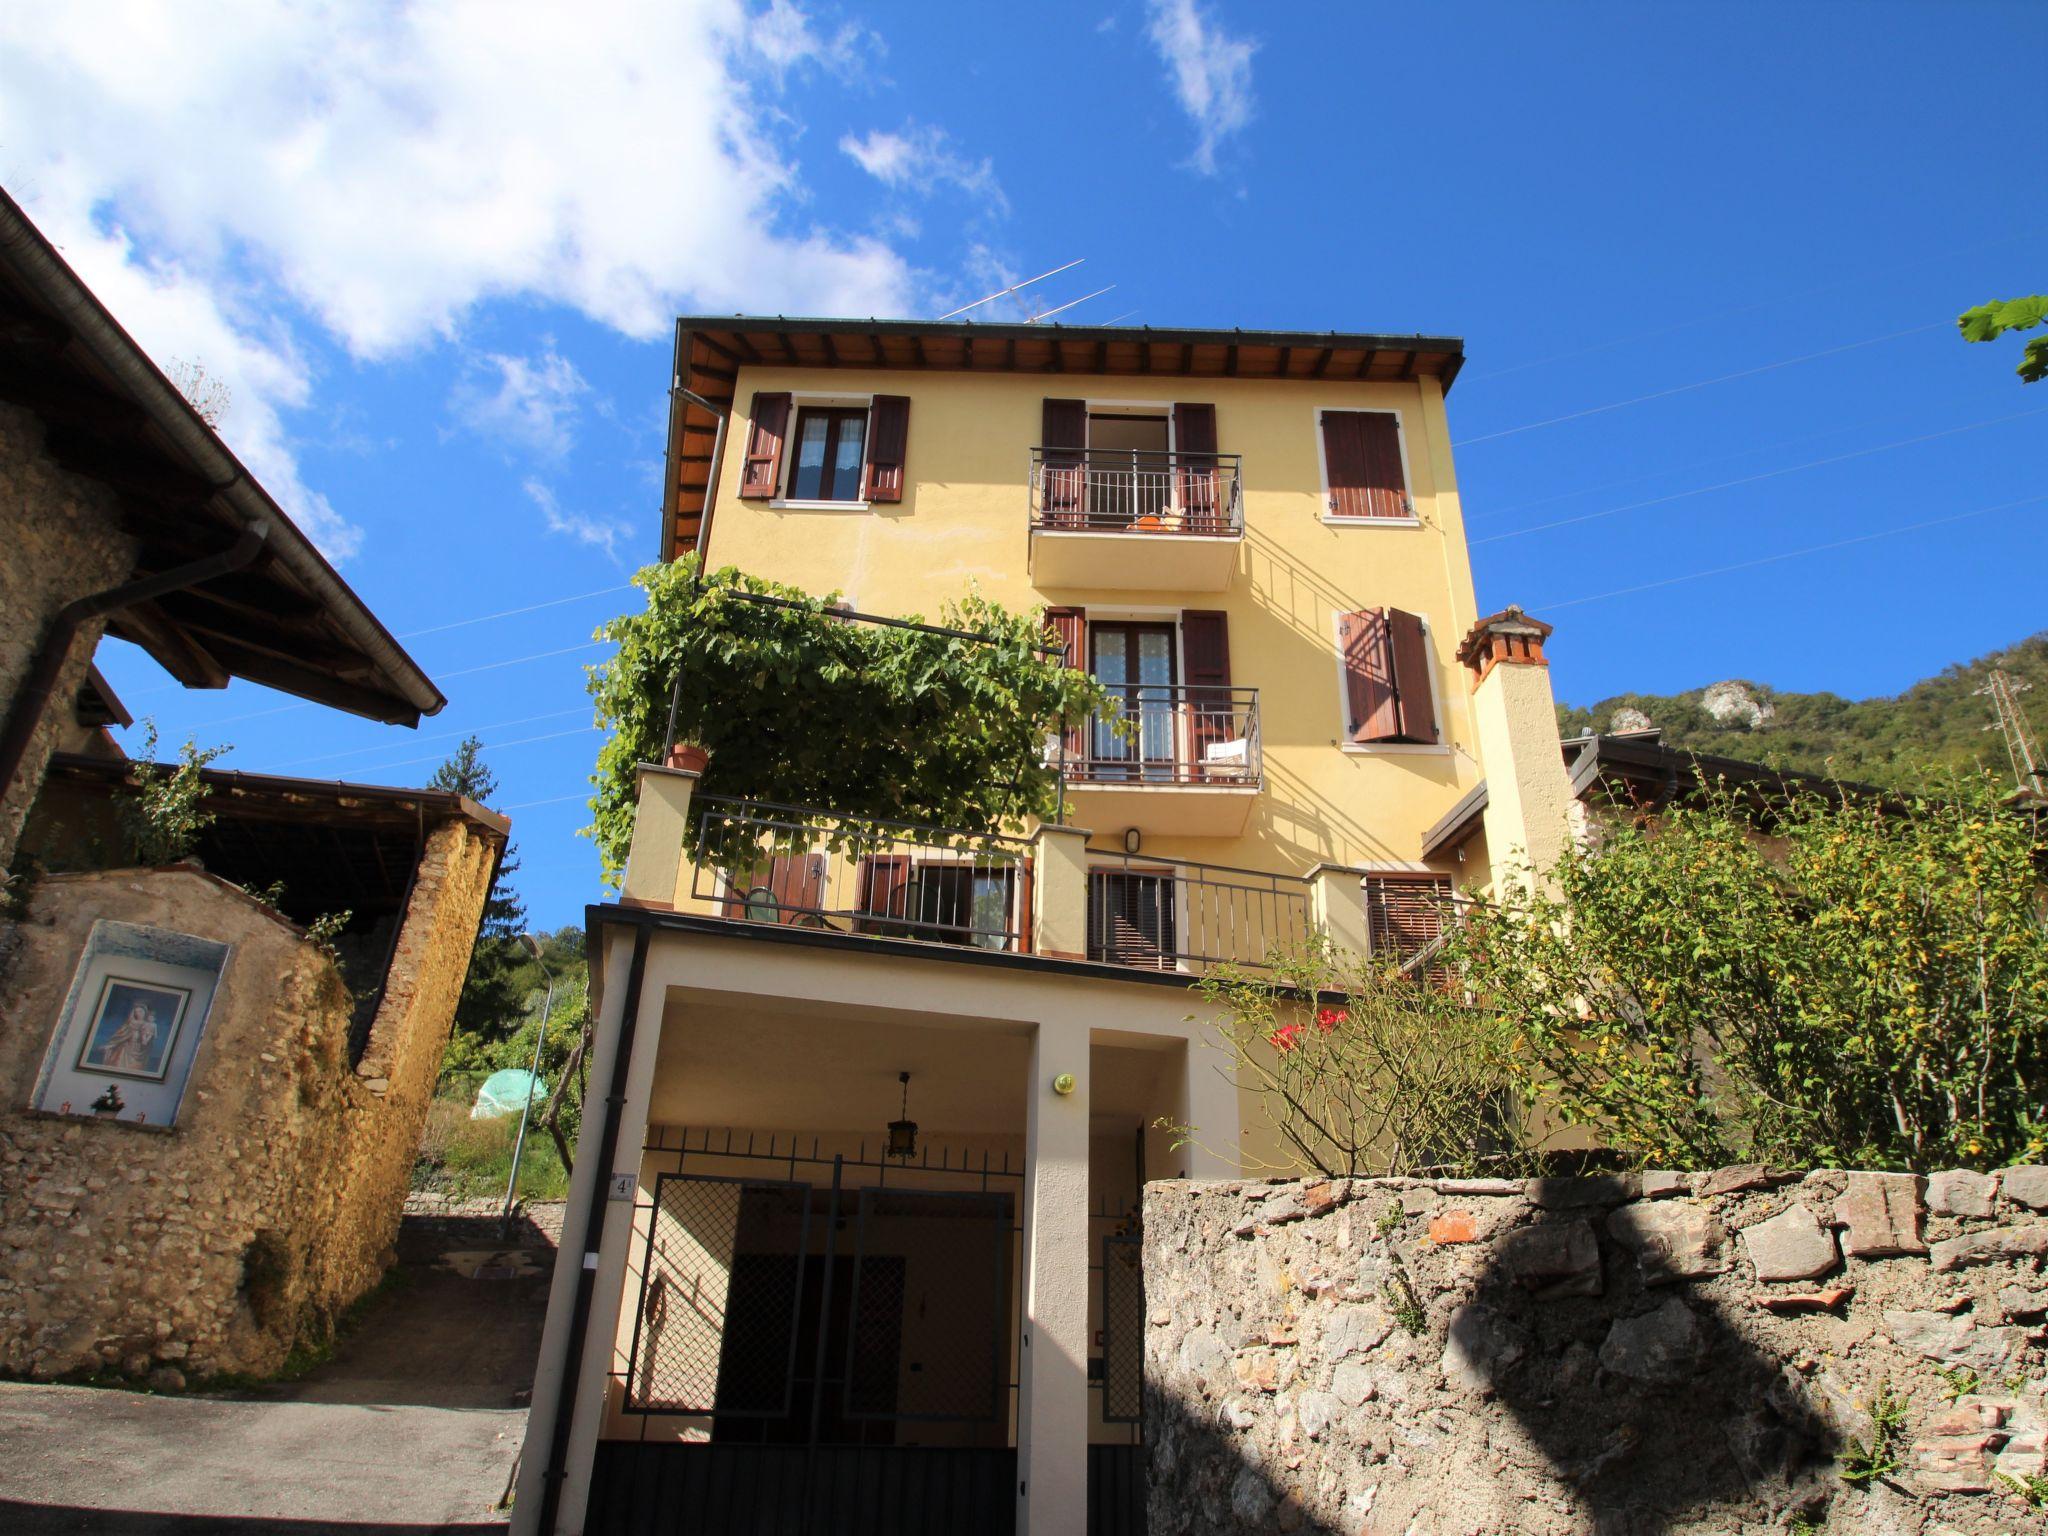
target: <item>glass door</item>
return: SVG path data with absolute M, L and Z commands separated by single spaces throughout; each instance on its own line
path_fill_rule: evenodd
M 1175 707 L 1176 683 L 1175 626 L 1170 623 L 1098 622 L 1089 625 L 1093 676 L 1121 700 L 1125 718 L 1137 721 L 1136 740 L 1124 740 L 1106 722 L 1096 722 L 1091 749 L 1091 768 L 1095 777 L 1171 781 L 1175 778 Z

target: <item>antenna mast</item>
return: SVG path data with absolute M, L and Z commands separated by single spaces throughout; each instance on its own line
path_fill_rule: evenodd
M 1983 730 L 2002 732 L 2010 763 L 2021 792 L 2039 794 L 2048 791 L 2048 768 L 2017 696 L 2032 689 L 2030 683 L 2001 669 L 1994 669 L 1985 685 L 1973 691 L 1991 700 L 1995 720 Z

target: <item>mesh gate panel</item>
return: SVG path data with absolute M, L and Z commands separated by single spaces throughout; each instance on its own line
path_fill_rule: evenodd
M 630 1410 L 746 1417 L 779 1417 L 790 1413 L 799 1302 L 810 1221 L 810 1186 L 799 1183 L 666 1174 L 657 1178 L 634 1331 L 626 1405 Z
M 1012 1202 L 1007 1194 L 864 1188 L 859 1195 L 859 1229 L 845 1391 L 845 1412 L 855 1418 L 937 1421 L 993 1421 L 1003 1408 L 1008 1382 L 1006 1353 Z
M 1137 1422 L 1142 1416 L 1144 1317 L 1145 1308 L 1140 1235 L 1132 1234 L 1105 1238 L 1102 1277 L 1103 1359 L 1103 1390 L 1102 1411 L 1105 1422 Z

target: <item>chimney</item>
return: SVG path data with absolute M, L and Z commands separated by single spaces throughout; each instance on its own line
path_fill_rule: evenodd
M 1493 892 L 1498 900 L 1524 884 L 1532 868 L 1541 882 L 1563 853 L 1571 834 L 1572 795 L 1564 765 L 1544 644 L 1553 628 L 1512 606 L 1476 622 L 1458 647 L 1457 656 L 1468 670 L 1476 742 L 1488 789 L 1484 823 Z

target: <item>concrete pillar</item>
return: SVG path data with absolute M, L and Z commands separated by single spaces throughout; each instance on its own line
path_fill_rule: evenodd
M 1488 803 L 1484 819 L 1493 895 L 1504 899 L 1525 886 L 1531 872 L 1542 886 L 1569 842 L 1572 796 L 1557 728 L 1554 698 L 1542 645 L 1553 629 L 1512 606 L 1475 624 L 1459 647 L 1458 656 L 1468 669 L 1476 743 L 1486 778 Z
M 637 769 L 637 808 L 633 834 L 620 897 L 625 904 L 675 909 L 687 890 L 683 882 L 685 829 L 688 825 L 692 797 L 700 775 L 694 771 L 641 763 Z
M 1040 827 L 1035 840 L 1032 888 L 1033 953 L 1057 958 L 1084 959 L 1087 953 L 1088 861 L 1086 845 L 1092 833 L 1085 829 L 1047 824 Z
M 1063 1019 L 1038 1024 L 1029 1065 L 1024 1226 L 1025 1323 L 1020 1375 L 1018 1536 L 1073 1536 L 1087 1527 L 1089 1256 L 1089 1099 L 1090 1031 L 1083 1021 Z M 1054 1084 L 1066 1073 L 1073 1077 L 1072 1091 L 1061 1095 Z
M 1362 958 L 1369 954 L 1370 938 L 1363 884 L 1367 871 L 1355 866 L 1319 864 L 1309 871 L 1312 921 L 1332 942 L 1338 950 Z
M 591 1202 L 602 1202 L 604 1215 L 597 1253 L 560 1252 L 555 1266 L 514 1503 L 510 1536 L 580 1536 L 594 1454 L 613 1368 L 652 1083 L 666 998 L 654 953 L 650 953 L 636 1022 L 624 1104 L 620 1108 L 613 1168 L 598 1167 L 600 1147 L 596 1115 L 586 1116 L 579 1136 L 563 1230 L 567 1242 L 579 1239 Z M 594 1097 L 611 1081 L 634 940 L 629 928 L 612 928 L 604 958 L 604 991 L 589 1075 Z M 558 1394 L 574 1402 L 572 1433 L 555 1531 L 542 1533 L 538 1525 Z M 596 1272 L 577 1381 L 562 1386 L 581 1270 L 594 1265 Z

